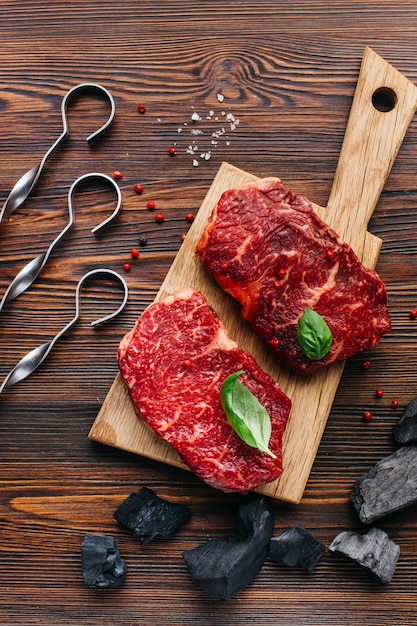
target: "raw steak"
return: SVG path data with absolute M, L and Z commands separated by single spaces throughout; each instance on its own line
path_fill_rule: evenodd
M 223 194 L 213 212 L 197 248 L 197 253 L 220 286 L 242 304 L 242 316 L 249 321 L 256 333 L 268 343 L 278 360 L 305 374 L 313 373 L 336 360 L 345 359 L 359 351 L 373 347 L 391 327 L 387 306 L 387 295 L 385 287 L 375 271 L 365 268 L 348 245 L 317 216 L 308 200 L 287 190 L 279 179 L 273 177 L 249 182 Z M 333 340 L 329 352 L 320 360 L 311 360 L 304 355 L 297 341 L 297 324 L 305 308 L 313 309 L 323 317 L 332 332 Z
M 128 386 L 131 398 L 138 416 L 146 422 L 151 429 L 175 447 L 185 464 L 199 477 L 214 487 L 227 491 L 247 491 L 278 478 L 282 471 L 282 437 L 290 411 L 290 401 L 270 376 L 260 369 L 251 355 L 237 348 L 216 314 L 208 305 L 202 294 L 190 289 L 183 289 L 146 309 L 132 330 L 122 339 L 118 354 L 120 370 Z M 249 446 L 238 437 L 230 425 L 220 403 L 220 389 L 225 378 L 241 369 L 245 371 L 239 378 L 265 407 L 271 417 L 272 431 L 269 447 L 276 455 L 275 459 Z

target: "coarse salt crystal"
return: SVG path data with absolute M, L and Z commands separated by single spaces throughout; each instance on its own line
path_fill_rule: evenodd
M 217 99 L 219 102 L 223 102 L 224 101 L 224 97 L 223 94 L 219 93 L 217 93 Z
M 193 159 L 193 165 L 194 167 L 198 167 L 199 164 L 197 159 Z
M 191 120 L 196 121 L 200 121 L 201 119 L 200 115 L 196 112 L 194 112 L 191 116 Z

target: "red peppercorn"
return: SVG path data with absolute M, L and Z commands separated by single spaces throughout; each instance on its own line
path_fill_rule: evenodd
M 112 174 L 113 179 L 117 180 L 121 180 L 123 178 L 123 174 L 119 171 L 114 171 Z
M 382 389 L 377 389 L 375 392 L 375 397 L 378 398 L 382 398 L 384 393 Z
M 280 342 L 278 338 L 277 337 L 273 337 L 270 342 L 271 346 L 276 347 L 280 344 Z
M 282 268 L 278 270 L 277 275 L 281 278 L 285 277 L 285 276 L 287 272 L 287 270 L 283 268 Z
M 191 213 L 187 213 L 185 217 L 186 221 L 190 223 L 192 223 L 194 220 L 194 215 Z
M 326 251 L 326 256 L 328 260 L 333 260 L 335 256 L 335 254 L 333 250 L 329 249 L 327 250 Z
M 173 146 L 171 146 L 168 150 L 168 154 L 171 156 L 175 156 L 176 154 L 176 148 Z
M 220 265 L 220 268 L 223 270 L 227 270 L 228 266 L 228 264 L 224 262 L 223 261 Z
M 153 201 L 148 201 L 147 203 L 147 207 L 150 211 L 151 210 L 155 209 L 155 202 Z
M 412 309 L 410 312 L 410 317 L 414 319 L 417 318 L 417 309 Z
M 182 233 L 180 238 L 181 238 L 182 243 L 186 238 L 186 234 L 184 233 Z
M 392 400 L 391 404 L 391 408 L 395 409 L 398 408 L 399 404 L 398 400 L 394 399 L 395 400 Z
M 131 267 L 130 263 L 125 263 L 123 266 L 124 271 L 128 272 L 129 270 L 130 272 Z
M 162 213 L 157 213 L 155 216 L 155 221 L 158 223 L 162 223 L 164 221 L 164 217 Z
M 369 422 L 372 421 L 373 417 L 373 414 L 369 411 L 365 411 L 363 414 L 363 419 L 365 422 Z
M 138 108 L 138 112 L 141 114 L 144 114 L 146 110 L 145 106 L 143 104 L 139 104 L 137 108 Z
M 371 362 L 369 360 L 365 360 L 362 364 L 362 368 L 366 370 L 370 368 L 371 366 Z
M 140 184 L 135 184 L 134 187 L 135 192 L 138 194 L 142 194 L 143 192 L 143 186 Z
M 192 361 L 188 359 L 185 359 L 183 363 L 184 365 L 184 367 L 189 368 L 192 366 Z
M 130 252 L 132 258 L 138 258 L 140 255 L 139 250 L 136 248 L 132 248 Z

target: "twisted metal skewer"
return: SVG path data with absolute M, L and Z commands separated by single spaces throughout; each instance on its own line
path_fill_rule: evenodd
M 99 179 L 111 185 L 116 192 L 117 196 L 117 204 L 115 209 L 111 215 L 97 226 L 93 228 L 91 232 L 95 234 L 109 224 L 117 215 L 121 207 L 122 201 L 122 195 L 120 189 L 114 180 L 110 177 L 104 174 L 98 173 L 89 173 L 80 177 L 72 184 L 68 194 L 68 207 L 69 219 L 67 224 L 50 245 L 46 252 L 41 254 L 24 266 L 15 277 L 6 291 L 0 303 L 0 313 L 6 304 L 17 297 L 30 287 L 45 265 L 53 250 L 71 228 L 74 221 L 73 195 L 77 187 L 83 182 L 89 179 Z
M 37 369 L 46 358 L 51 351 L 58 340 L 77 322 L 80 317 L 80 296 L 81 288 L 87 280 L 94 276 L 102 276 L 112 278 L 116 278 L 122 285 L 124 292 L 123 301 L 116 311 L 92 322 L 91 326 L 97 326 L 115 317 L 122 311 L 126 304 L 128 297 L 128 288 L 125 280 L 115 271 L 108 269 L 96 269 L 87 273 L 82 277 L 77 286 L 75 299 L 76 305 L 75 315 L 69 323 L 51 340 L 42 344 L 25 355 L 8 374 L 0 386 L 0 395 L 4 389 L 12 386 L 27 377 Z
M 109 103 L 111 109 L 109 117 L 106 123 L 96 131 L 87 137 L 86 140 L 89 145 L 100 138 L 106 131 L 112 123 L 115 115 L 115 103 L 113 98 L 109 91 L 100 85 L 93 83 L 84 83 L 71 88 L 62 100 L 61 111 L 63 126 L 63 130 L 60 136 L 48 150 L 39 164 L 35 166 L 28 171 L 16 182 L 4 204 L 0 212 L 0 222 L 22 205 L 31 192 L 39 178 L 45 164 L 51 156 L 60 146 L 68 135 L 69 131 L 67 117 L 67 109 L 71 99 L 77 94 L 95 91 L 104 96 Z

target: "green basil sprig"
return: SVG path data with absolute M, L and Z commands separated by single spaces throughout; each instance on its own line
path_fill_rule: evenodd
M 311 360 L 320 360 L 329 352 L 333 338 L 330 329 L 322 316 L 312 309 L 305 308 L 303 314 L 299 320 L 297 330 L 297 336 L 298 342 L 304 354 Z
M 271 434 L 271 422 L 269 414 L 263 406 L 245 385 L 240 382 L 237 378 L 243 373 L 243 369 L 232 374 L 226 378 L 222 385 L 220 393 L 220 398 L 222 407 L 226 414 L 228 421 L 239 437 L 247 444 L 263 452 L 276 459 L 276 456 L 268 447 Z

